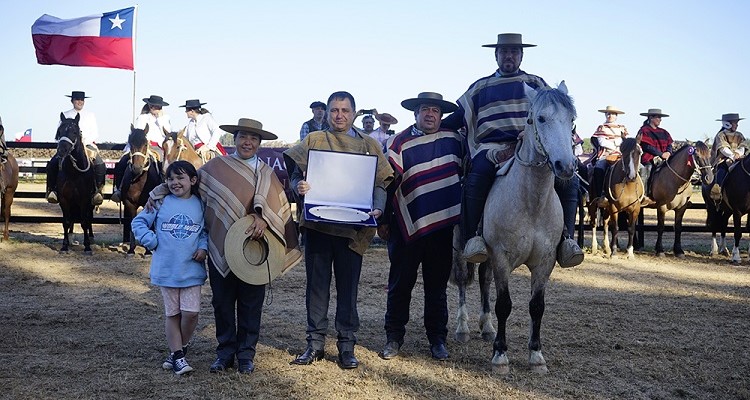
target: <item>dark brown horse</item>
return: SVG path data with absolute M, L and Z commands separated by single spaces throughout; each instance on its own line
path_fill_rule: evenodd
M 656 255 L 661 256 L 665 255 L 662 243 L 666 211 L 673 210 L 675 214 L 673 254 L 680 259 L 685 256 L 681 244 L 682 220 L 692 194 L 692 184 L 690 180 L 695 170 L 710 170 L 710 151 L 704 143 L 699 141 L 694 145 L 686 145 L 680 148 L 658 167 L 653 170 L 650 181 L 653 204 L 647 207 L 657 209 L 657 227 L 658 235 L 655 250 Z
M 750 157 L 745 157 L 736 163 L 727 174 L 722 186 L 722 200 L 724 204 L 729 210 L 733 218 L 734 228 L 734 245 L 731 259 L 732 263 L 738 264 L 741 263 L 740 242 L 742 235 L 742 216 L 750 212 Z M 748 219 L 747 224 L 748 229 L 750 229 L 750 219 Z
M 61 122 L 54 139 L 58 142 L 57 155 L 58 165 L 48 165 L 48 168 L 58 168 L 59 172 L 54 185 L 63 215 L 63 229 L 64 237 L 61 251 L 68 251 L 70 243 L 69 236 L 75 222 L 80 222 L 84 236 L 84 250 L 85 254 L 91 254 L 90 240 L 92 236 L 92 224 L 94 207 L 92 203 L 92 196 L 96 190 L 96 185 L 92 161 L 85 151 L 78 124 L 80 116 L 76 115 L 75 119 L 68 119 L 61 113 Z
M 11 212 L 11 207 L 14 199 L 14 195 L 18 185 L 19 168 L 15 158 L 12 154 L 6 153 L 7 158 L 6 162 L 0 164 L 0 215 L 3 219 L 4 223 L 4 228 L 2 237 L 4 241 L 9 239 L 9 223 Z M 0 124 L 0 136 L 4 135 L 4 128 Z
M 131 256 L 135 254 L 136 243 L 131 230 L 131 223 L 139 208 L 146 204 L 149 192 L 162 182 L 162 179 L 156 157 L 151 151 L 147 135 L 149 128 L 147 124 L 145 129 L 135 129 L 131 124 L 131 132 L 128 138 L 128 142 L 130 149 L 128 165 L 130 180 L 127 192 L 122 194 L 124 207 L 123 238 L 129 238 L 129 249 L 126 255 Z M 146 254 L 151 254 L 147 249 Z
M 592 255 L 597 252 L 596 228 L 597 224 L 597 210 L 601 209 L 602 213 L 604 236 L 603 240 L 604 248 L 604 255 L 608 257 L 615 256 L 618 230 L 617 215 L 623 211 L 627 216 L 628 230 L 627 259 L 634 259 L 634 251 L 633 241 L 638 217 L 641 207 L 641 201 L 645 193 L 645 187 L 638 173 L 639 164 L 642 151 L 635 138 L 624 139 L 620 147 L 622 155 L 607 171 L 604 181 L 604 194 L 599 202 L 590 201 L 589 206 L 589 212 L 592 228 Z M 610 241 L 609 234 L 610 229 L 613 233 Z

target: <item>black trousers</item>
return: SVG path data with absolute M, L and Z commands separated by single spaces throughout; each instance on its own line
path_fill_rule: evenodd
M 216 326 L 216 336 L 218 343 L 216 350 L 217 356 L 224 359 L 231 359 L 236 356 L 237 360 L 254 360 L 261 322 L 262 309 L 265 293 L 265 285 L 254 285 L 248 284 L 238 278 L 230 271 L 226 277 L 222 277 L 209 258 L 208 268 L 210 283 L 213 294 L 212 301 Z
M 453 227 L 447 227 L 406 244 L 403 240 L 398 224 L 390 224 L 390 239 L 388 244 L 389 258 L 391 263 L 388 284 L 387 307 L 385 317 L 385 329 L 388 342 L 393 341 L 403 344 L 405 333 L 405 327 L 409 320 L 410 303 L 420 264 L 422 265 L 422 274 L 424 286 L 424 326 L 430 344 L 446 344 L 448 313 L 446 289 L 452 266 L 452 243 Z
M 359 319 L 357 307 L 358 286 L 360 277 L 362 262 L 362 256 L 352 250 L 348 247 L 349 239 L 326 234 L 307 228 L 306 233 L 305 255 L 306 273 L 307 343 L 315 350 L 323 350 L 328 323 L 328 309 L 330 298 L 330 286 L 333 272 L 336 282 L 336 301 L 335 328 L 338 333 L 337 344 L 339 351 L 353 351 L 356 343 L 355 333 L 359 328 Z

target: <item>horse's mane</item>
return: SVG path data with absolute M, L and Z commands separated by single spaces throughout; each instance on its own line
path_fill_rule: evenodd
M 627 154 L 631 154 L 634 149 L 638 144 L 635 138 L 627 138 L 622 141 L 620 148 L 621 152 L 623 155 Z
M 710 159 L 710 150 L 706 144 L 702 141 L 697 141 L 693 146 L 695 147 L 696 153 L 698 156 L 706 160 Z
M 574 119 L 577 117 L 576 110 L 571 97 L 565 93 L 556 89 L 550 88 L 538 91 L 536 96 L 531 104 L 530 111 L 533 115 L 538 115 L 539 110 L 551 104 L 557 106 L 561 106 L 572 114 Z
M 130 144 L 131 148 L 140 148 L 148 144 L 147 136 L 143 129 L 133 129 L 129 135 L 128 140 L 129 145 Z

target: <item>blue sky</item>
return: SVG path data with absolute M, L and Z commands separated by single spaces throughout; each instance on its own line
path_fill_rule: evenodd
M 188 123 L 182 107 L 186 99 L 200 98 L 219 123 L 235 123 L 240 116 L 257 119 L 284 141 L 296 141 L 301 123 L 310 118 L 309 102 L 326 99 L 331 92 L 345 89 L 354 95 L 358 108 L 377 108 L 379 112 L 389 112 L 400 120 L 392 129 L 403 130 L 415 119 L 399 102 L 422 91 L 437 91 L 454 102 L 472 82 L 496 70 L 493 51 L 480 45 L 495 42 L 498 32 L 520 32 L 525 41 L 539 46 L 525 50 L 522 70 L 542 76 L 552 86 L 564 79 L 578 107 L 578 133 L 588 138 L 605 117 L 596 111 L 610 104 L 627 112 L 620 119 L 634 136 L 644 119 L 637 114 L 656 107 L 671 115 L 661 123 L 675 138 L 696 140 L 714 136 L 721 124 L 715 121 L 724 113 L 750 114 L 748 67 L 750 63 L 750 46 L 745 27 L 750 19 L 750 3 L 743 1 L 534 1 L 371 1 L 367 2 L 313 1 L 241 2 L 218 0 L 206 2 L 144 0 L 138 3 L 136 77 L 137 108 L 151 94 L 162 95 L 171 105 L 166 108 L 175 130 Z M 101 141 L 125 142 L 133 116 L 133 71 L 111 69 L 37 65 L 30 33 L 32 23 L 44 13 L 67 19 L 125 8 L 137 4 L 118 1 L 76 2 L 42 1 L 16 2 L 1 0 L 0 29 L 2 60 L 0 111 L 8 140 L 16 133 L 32 127 L 35 141 L 52 141 L 60 112 L 72 108 L 65 94 L 81 89 L 91 96 L 85 107 L 97 114 Z

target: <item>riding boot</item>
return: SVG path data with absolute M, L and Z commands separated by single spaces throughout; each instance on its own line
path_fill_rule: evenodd
M 728 170 L 727 169 L 726 164 L 723 163 L 718 166 L 716 170 L 716 174 L 714 182 L 711 188 L 709 197 L 715 202 L 720 202 L 722 198 L 722 186 Z
M 593 173 L 593 177 L 591 185 L 590 198 L 590 202 L 596 201 L 602 196 L 603 192 L 603 187 L 605 174 L 605 170 L 600 168 L 595 168 Z
M 578 179 L 575 175 L 572 179 L 566 182 L 556 182 L 555 188 L 561 203 L 563 211 L 564 233 L 563 231 L 562 239 L 557 248 L 557 260 L 561 267 L 568 268 L 578 265 L 583 262 L 584 256 L 583 251 L 573 238 L 578 200 Z
M 644 183 L 645 194 L 641 202 L 641 207 L 647 207 L 656 203 L 652 200 L 651 183 L 651 173 L 653 166 L 651 163 L 646 165 L 642 165 L 639 171 L 641 178 L 643 185 Z
M 123 155 L 120 160 L 116 163 L 114 171 L 114 175 L 113 192 L 110 200 L 117 203 L 121 202 L 121 184 L 128 164 L 129 158 L 129 152 L 128 154 Z
M 56 192 L 57 179 L 59 171 L 59 158 L 55 154 L 50 160 L 47 165 L 46 172 L 46 200 L 50 203 L 54 204 L 58 203 L 58 200 Z
M 98 154 L 94 160 L 93 168 L 94 168 L 96 189 L 94 194 L 92 198 L 92 205 L 97 206 L 101 205 L 103 202 L 103 197 L 101 193 L 105 182 L 106 176 L 107 168 L 100 156 Z
M 466 241 L 463 255 L 467 262 L 474 263 L 481 263 L 487 260 L 487 250 L 486 245 L 478 229 L 479 224 L 482 217 L 485 203 L 495 177 L 486 177 L 482 174 L 474 173 L 469 173 L 466 177 L 464 184 L 462 223 L 462 238 Z

